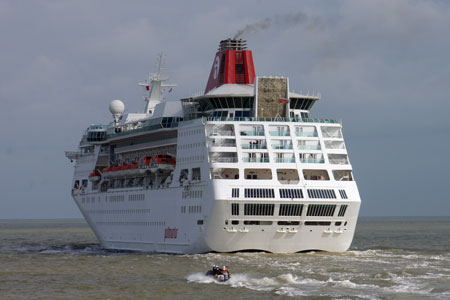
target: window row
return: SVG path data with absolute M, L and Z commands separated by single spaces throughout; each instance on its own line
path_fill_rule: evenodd
M 340 208 L 338 215 L 340 217 L 344 217 L 346 210 L 348 206 L 349 205 L 342 205 Z
M 125 196 L 123 195 L 111 195 L 106 197 L 106 201 L 113 202 L 121 202 L 125 201 Z
M 275 189 L 271 188 L 244 188 L 244 198 L 275 198 Z M 308 197 L 314 199 L 337 199 L 335 191 L 332 189 L 307 189 Z M 303 191 L 302 189 L 293 189 L 279 188 L 279 197 L 282 198 L 295 199 L 299 199 L 304 198 Z M 189 198 L 187 197 L 197 198 L 195 197 L 202 198 L 202 191 L 184 191 L 183 194 L 183 198 Z M 232 188 L 232 192 L 231 194 L 232 198 L 239 198 L 239 188 Z M 348 199 L 346 191 L 341 189 L 339 192 L 341 199 Z
M 310 216 L 318 216 L 316 217 L 323 216 L 333 216 L 337 205 L 316 204 L 310 204 L 309 206 L 308 204 L 307 214 L 305 215 Z
M 201 190 L 189 190 L 187 191 L 183 191 L 182 194 L 182 199 L 200 198 L 202 198 L 203 191 Z
M 144 201 L 145 199 L 145 194 L 135 194 L 133 195 L 129 195 L 128 197 L 128 201 Z
M 211 178 L 216 180 L 225 179 L 230 179 L 235 180 L 239 179 L 239 168 L 211 168 L 210 170 Z M 272 170 L 268 168 L 264 169 L 254 169 L 246 168 L 244 171 L 244 178 L 247 180 L 272 180 Z M 295 184 L 299 182 L 299 174 L 297 169 L 276 169 L 277 175 L 277 180 L 284 183 Z M 312 180 L 329 181 L 330 177 L 328 171 L 324 169 L 303 169 L 302 172 L 305 180 Z M 332 170 L 333 174 L 336 181 L 353 181 L 352 172 L 351 170 Z M 217 160 L 217 162 L 226 162 L 227 161 L 224 157 L 222 160 Z M 215 162 L 215 159 L 211 158 L 211 162 Z
M 194 205 L 190 206 L 181 206 L 181 214 L 187 214 L 185 213 L 194 214 L 199 214 L 202 212 L 202 208 L 201 205 Z
M 202 135 L 204 134 L 202 129 L 192 129 L 194 130 L 179 131 L 179 135 L 180 137 L 183 136 L 189 136 L 198 135 Z
M 337 198 L 334 190 L 330 189 L 309 189 L 307 190 L 308 194 L 308 197 L 311 198 L 318 199 L 316 198 L 329 199 L 335 199 Z
M 244 190 L 244 194 L 246 198 L 273 198 L 275 197 L 274 193 L 274 189 L 256 188 L 247 188 Z
M 204 144 L 201 142 L 197 142 L 195 143 L 194 143 L 178 145 L 178 150 L 184 150 L 188 149 L 201 148 Z
M 280 194 L 280 198 L 303 198 L 303 193 L 301 189 L 281 189 L 279 190 Z
M 274 209 L 275 205 L 273 204 L 244 204 L 244 215 L 261 216 L 273 216 L 274 212 Z
M 244 216 L 274 216 L 275 204 L 253 203 L 244 203 Z M 336 204 L 308 204 L 307 207 L 306 216 L 321 217 L 333 217 L 335 213 L 337 206 Z M 279 204 L 278 216 L 301 216 L 303 211 L 304 204 Z M 239 203 L 231 203 L 231 216 L 240 216 L 240 207 Z M 338 217 L 344 217 L 347 209 L 348 205 L 341 205 L 338 213 Z
M 339 192 L 342 200 L 343 199 L 348 199 L 347 195 L 345 190 L 339 190 Z

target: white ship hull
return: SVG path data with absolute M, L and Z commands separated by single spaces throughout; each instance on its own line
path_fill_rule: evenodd
M 360 200 L 355 181 L 317 180 L 301 180 L 290 182 L 276 179 L 268 180 L 246 180 L 242 173 L 239 179 L 216 179 L 209 177 L 198 180 L 189 180 L 182 183 L 174 182 L 167 188 L 157 188 L 141 187 L 109 189 L 105 192 L 92 191 L 88 189 L 74 190 L 73 198 L 104 248 L 111 249 L 173 253 L 231 252 L 253 250 L 280 253 L 292 253 L 301 251 L 318 250 L 338 252 L 347 250 L 351 245 L 359 212 Z M 207 153 L 211 154 L 214 148 L 223 149 L 215 145 L 209 148 L 201 147 L 195 152 L 200 160 L 195 162 L 180 163 L 174 173 L 174 178 L 178 177 L 182 169 L 192 169 L 192 166 L 201 166 L 202 174 L 209 174 L 211 169 L 233 166 L 241 169 L 261 167 L 259 163 L 212 163 Z M 179 132 L 193 132 L 197 134 L 184 137 L 179 133 L 178 146 L 199 141 L 198 145 L 205 145 L 209 138 L 219 139 L 220 135 L 208 131 L 207 126 L 222 124 L 218 122 L 208 122 L 180 127 Z M 245 197 L 245 189 L 270 189 L 274 191 L 273 197 L 265 198 Z M 90 171 L 97 160 L 96 153 L 92 154 L 78 160 L 79 168 Z M 323 199 L 308 197 L 308 189 L 333 191 L 335 198 Z M 266 163 L 267 167 L 276 170 L 280 168 L 287 169 L 304 168 L 307 164 L 296 163 Z M 280 215 L 280 206 L 289 204 L 302 205 L 301 211 L 290 215 Z M 270 212 L 245 212 L 245 205 L 274 205 Z M 282 189 L 292 189 L 301 190 L 302 198 L 282 198 Z M 308 216 L 309 205 L 320 205 L 331 206 L 331 211 L 319 211 Z M 233 216 L 232 203 L 239 205 L 239 213 Z M 240 132 L 240 127 L 249 123 L 236 122 L 232 125 Z M 184 150 L 178 150 L 179 161 L 183 161 Z M 278 125 L 268 122 L 261 122 L 265 127 Z M 347 206 L 343 215 L 339 215 L 342 206 Z M 291 130 L 295 131 L 296 123 L 291 123 Z M 268 143 L 277 138 L 267 136 Z M 332 168 L 329 164 L 325 164 L 319 168 Z M 240 189 L 238 195 L 233 194 L 233 189 Z M 340 189 L 345 191 L 345 200 L 340 193 Z M 293 139 L 302 139 L 294 135 Z M 338 123 L 334 127 L 341 128 Z
M 123 191 L 100 193 L 82 193 L 72 196 L 103 247 L 109 249 L 171 253 L 179 253 L 231 252 L 251 250 L 278 253 L 293 253 L 302 251 L 317 250 L 336 252 L 342 252 L 350 247 L 353 237 L 359 209 L 359 201 L 326 201 L 327 204 L 348 205 L 345 218 L 335 216 L 331 217 L 306 217 L 306 209 L 301 217 L 245 217 L 237 218 L 230 215 L 230 203 L 236 199 L 206 200 L 214 198 L 210 186 L 197 186 L 194 190 L 202 190 L 205 199 L 200 202 L 211 202 L 210 211 L 189 213 L 189 205 L 186 214 L 181 214 L 180 209 L 187 200 L 181 198 L 184 188 L 152 190 L 134 189 Z M 108 202 L 108 197 L 117 196 L 127 199 L 132 196 L 144 195 L 143 200 L 116 202 Z M 255 220 L 272 221 L 272 225 L 244 225 L 243 220 Z M 277 221 L 298 220 L 300 225 L 278 225 Z M 166 229 L 177 229 L 176 238 L 166 238 Z M 308 221 L 317 222 L 329 222 L 332 224 L 323 226 L 305 225 Z M 295 201 L 304 204 L 317 203 L 317 200 L 311 201 Z M 230 220 L 240 220 L 240 225 L 232 225 Z M 292 202 L 278 200 L 279 204 Z M 197 224 L 198 220 L 203 220 L 203 224 Z M 229 220 L 229 224 L 225 225 L 225 220 Z M 337 227 L 336 222 L 342 222 Z
M 144 113 L 123 115 L 125 105 L 119 100 L 114 100 L 109 107 L 115 121 L 107 125 L 92 125 L 86 130 L 77 152 L 67 152 L 66 157 L 76 162 L 72 190 L 73 198 L 103 247 L 110 249 L 172 253 L 188 253 L 254 251 L 285 253 L 315 250 L 340 252 L 349 249 L 353 238 L 361 201 L 343 138 L 340 121 L 325 119 L 310 119 L 309 114 L 314 103 L 319 100 L 318 96 L 297 94 L 289 91 L 289 79 L 284 77 L 255 77 L 252 55 L 242 40 L 223 40 L 220 44 L 204 95 L 182 99 L 180 103 L 163 101 L 162 87 L 169 87 L 158 73 L 149 78 L 151 90 Z

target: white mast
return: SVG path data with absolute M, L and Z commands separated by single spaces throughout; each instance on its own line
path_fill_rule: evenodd
M 163 92 L 162 88 L 167 87 L 175 87 L 175 84 L 166 84 L 162 83 L 169 79 L 161 76 L 161 71 L 163 63 L 164 58 L 164 54 L 160 52 L 158 59 L 158 69 L 157 73 L 150 73 L 148 78 L 147 83 L 141 83 L 137 84 L 149 88 L 149 95 L 144 97 L 144 101 L 146 101 L 145 113 L 150 115 L 153 114 L 155 106 L 160 103 L 164 101 Z

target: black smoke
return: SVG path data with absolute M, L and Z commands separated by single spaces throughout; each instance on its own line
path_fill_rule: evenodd
M 309 17 L 305 14 L 300 12 L 299 13 L 293 14 L 279 15 L 269 18 L 269 17 L 255 23 L 249 24 L 237 31 L 233 39 L 237 39 L 244 35 L 246 35 L 263 31 L 273 26 L 292 26 L 301 24 L 306 26 L 307 29 L 313 29 L 319 27 L 322 23 L 319 17 Z

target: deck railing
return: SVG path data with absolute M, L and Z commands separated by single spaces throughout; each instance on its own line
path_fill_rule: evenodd
M 246 157 L 248 158 L 243 158 L 243 162 L 248 162 L 263 163 L 267 163 L 269 162 L 269 158 L 252 158 Z
M 318 137 L 318 133 L 316 132 L 296 132 L 296 136 L 307 137 Z
M 298 145 L 298 149 L 301 150 L 321 150 L 321 146 L 319 145 Z
M 243 136 L 264 136 L 264 131 L 240 131 L 240 135 Z
M 211 163 L 234 163 L 238 162 L 238 161 L 237 157 L 211 157 L 210 160 Z
M 272 145 L 273 149 L 293 149 L 293 146 L 291 145 L 273 145 L 273 147 Z
M 255 145 L 247 144 L 243 144 L 241 145 L 242 149 L 267 149 L 267 145 L 263 144 L 265 145 Z
M 277 163 L 295 163 L 295 158 L 276 158 L 275 161 Z
M 300 159 L 300 162 L 303 163 L 324 163 L 324 159 Z
M 269 132 L 270 136 L 290 136 L 290 132 L 283 132 L 271 131 Z

